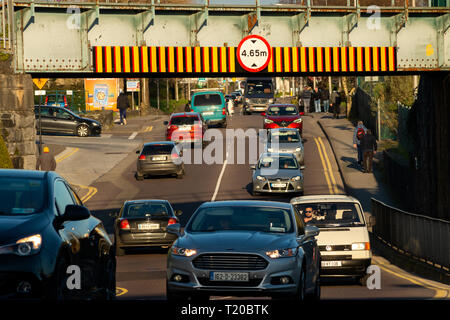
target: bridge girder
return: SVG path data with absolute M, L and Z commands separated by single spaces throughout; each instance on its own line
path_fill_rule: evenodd
M 256 6 L 215 6 L 206 4 L 200 5 L 163 5 L 151 3 L 147 4 L 79 3 L 50 3 L 46 1 L 23 1 L 15 2 L 16 68 L 18 72 L 42 73 L 67 72 L 71 73 L 93 72 L 92 48 L 96 46 L 171 46 L 236 47 L 242 38 L 249 34 L 257 34 L 266 38 L 272 47 L 340 47 L 344 46 L 361 47 L 397 47 L 397 71 L 450 71 L 449 8 L 408 8 L 394 7 L 384 8 L 360 7 L 316 7 L 292 5 L 288 6 L 260 6 L 258 1 Z

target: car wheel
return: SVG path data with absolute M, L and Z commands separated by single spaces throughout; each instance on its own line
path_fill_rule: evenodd
M 313 300 L 316 301 L 320 300 L 321 292 L 320 275 L 320 271 L 319 274 L 317 277 L 315 285 L 314 292 L 310 295 L 307 296 L 308 301 L 309 300 Z M 319 264 L 320 266 L 320 261 Z
M 82 137 L 86 137 L 90 135 L 90 130 L 88 126 L 84 124 L 82 124 L 76 128 L 76 132 L 77 136 Z
M 252 191 L 252 195 L 255 196 L 259 196 L 260 194 L 260 192 L 253 190 Z
M 136 172 L 135 177 L 137 181 L 141 181 L 144 180 L 144 176 Z
M 55 268 L 54 275 L 54 281 L 51 281 L 51 289 L 50 287 L 51 292 L 50 296 L 53 297 L 50 299 L 61 300 L 70 300 L 70 296 L 69 294 L 70 290 L 68 290 L 67 285 L 68 274 L 66 272 L 69 265 L 69 262 L 65 256 L 61 255 L 57 261 Z
M 368 274 L 366 274 L 357 278 L 357 282 L 358 282 L 360 286 L 365 286 L 367 285 L 367 281 L 370 275 Z
M 119 237 L 116 233 L 115 236 L 115 243 L 116 241 L 115 248 L 115 252 L 116 256 L 124 256 L 125 254 L 125 249 L 120 246 L 121 244 L 120 240 L 119 242 Z
M 299 283 L 297 291 L 294 295 L 291 296 L 292 299 L 298 301 L 303 301 L 305 300 L 305 296 L 306 278 L 306 273 L 304 268 L 303 266 L 300 275 Z
M 181 172 L 176 174 L 176 178 L 179 179 L 183 179 L 183 178 L 185 174 L 185 172 L 184 167 Z
M 104 287 L 104 294 L 102 298 L 105 300 L 116 300 L 116 263 L 115 259 L 116 253 L 116 248 L 112 247 L 105 263 L 104 267 L 105 273 L 104 271 L 105 276 Z
M 223 122 L 225 123 L 222 123 L 221 127 L 223 128 L 227 128 L 227 122 Z

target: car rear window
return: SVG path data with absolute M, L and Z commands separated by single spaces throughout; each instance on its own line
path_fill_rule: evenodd
M 197 95 L 194 97 L 193 106 L 211 106 L 220 105 L 222 104 L 222 100 L 220 95 L 218 94 L 200 94 L 202 95 Z
M 43 211 L 45 203 L 46 195 L 45 181 L 41 179 L 20 178 L 0 177 L 0 215 L 25 215 L 37 213 Z
M 156 144 L 154 145 L 145 146 L 142 152 L 143 155 L 156 155 L 167 154 L 171 154 L 173 150 L 175 147 L 175 145 L 171 144 L 159 144 L 161 145 Z
M 128 204 L 124 209 L 123 217 L 128 218 L 138 218 L 143 217 L 156 218 L 160 218 L 169 217 L 171 212 L 169 206 L 164 203 L 155 203 L 149 202 L 147 203 L 142 203 Z
M 171 119 L 171 125 L 194 125 L 195 122 L 200 122 L 198 116 L 176 116 Z

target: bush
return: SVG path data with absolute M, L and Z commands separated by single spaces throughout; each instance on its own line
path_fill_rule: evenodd
M 9 154 L 5 143 L 2 136 L 0 134 L 0 168 L 12 169 L 13 167 L 12 161 Z

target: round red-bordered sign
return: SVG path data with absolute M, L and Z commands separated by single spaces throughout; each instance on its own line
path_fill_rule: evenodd
M 242 68 L 250 72 L 258 72 L 265 69 L 268 65 L 271 58 L 272 52 L 271 48 L 267 40 L 262 37 L 258 35 L 249 35 L 241 40 L 238 46 L 237 51 L 237 59 Z

